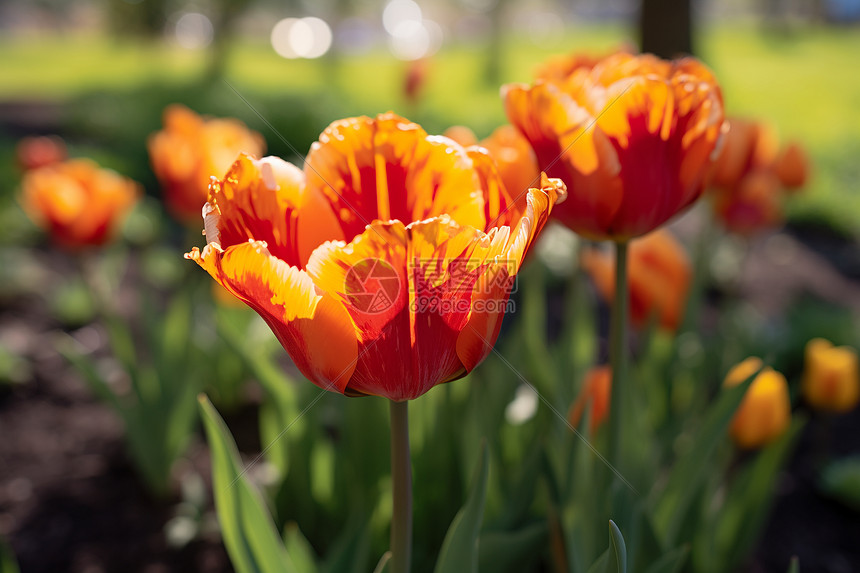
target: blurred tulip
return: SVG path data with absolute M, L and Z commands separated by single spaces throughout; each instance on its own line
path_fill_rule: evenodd
M 537 164 L 537 159 L 528 141 L 513 126 L 505 125 L 498 128 L 487 138 L 481 141 L 480 145 L 488 150 L 496 165 L 500 175 L 509 193 L 516 197 L 524 193 L 530 188 L 538 184 L 540 180 L 540 171 Z
M 777 176 L 787 190 L 795 190 L 804 186 L 809 178 L 809 173 L 810 169 L 809 160 L 804 150 L 798 143 L 792 142 L 784 148 L 776 160 L 774 166 L 774 170 Z
M 807 402 L 814 408 L 819 410 L 842 413 L 854 409 L 860 400 L 860 372 L 858 372 L 858 357 L 856 351 L 848 347 L 835 347 L 827 340 L 816 338 L 808 342 L 805 351 L 805 366 L 802 385 L 803 394 Z
M 471 129 L 467 127 L 458 125 L 450 127 L 442 133 L 443 135 L 453 140 L 465 148 L 479 144 L 477 137 Z
M 568 419 L 573 428 L 578 428 L 582 416 L 586 407 L 590 407 L 590 418 L 589 431 L 593 435 L 608 415 L 612 381 L 611 368 L 606 365 L 591 368 L 586 374 L 579 395 L 569 411 Z
M 658 317 L 660 325 L 669 330 L 675 330 L 681 322 L 692 278 L 691 264 L 684 248 L 669 231 L 660 229 L 630 243 L 628 265 L 628 276 L 630 295 L 630 314 L 632 322 L 638 327 L 645 326 L 654 314 Z M 615 276 L 614 259 L 610 254 L 596 249 L 588 249 L 583 252 L 581 262 L 583 269 L 590 275 L 602 297 L 608 302 L 612 301 L 615 293 Z
M 697 60 L 689 58 L 671 62 L 648 55 L 618 53 L 601 60 L 591 68 L 579 67 L 563 81 L 538 80 L 534 85 L 510 84 L 501 88 L 508 118 L 530 142 L 542 170 L 566 182 L 570 199 L 556 211 L 557 219 L 578 233 L 596 240 L 625 241 L 656 229 L 699 198 L 723 125 L 722 96 L 713 74 Z
M 27 171 L 58 163 L 66 159 L 67 155 L 66 147 L 64 142 L 59 136 L 41 136 L 37 137 L 27 137 L 22 139 L 16 146 L 16 156 L 18 164 L 23 171 Z
M 77 248 L 102 245 L 110 239 L 114 229 L 141 194 L 138 184 L 110 170 L 101 168 L 95 163 L 86 159 L 75 159 L 29 171 L 25 174 L 22 184 L 22 203 L 29 216 L 47 231 L 55 242 L 67 248 Z
M 783 220 L 783 207 L 779 181 L 773 173 L 767 170 L 760 170 L 744 176 L 736 187 L 728 190 L 714 189 L 713 206 L 716 214 L 727 230 L 743 236 L 751 236 L 760 231 L 774 228 L 780 225 Z
M 203 207 L 207 199 L 207 192 L 211 177 L 224 175 L 240 152 L 259 157 L 265 149 L 265 142 L 260 134 L 250 130 L 240 121 L 233 119 L 205 118 L 184 106 L 175 104 L 165 108 L 163 120 L 164 129 L 149 137 L 148 146 L 151 163 L 161 185 L 167 207 L 176 218 L 185 222 L 198 221 Z
M 416 105 L 419 100 L 426 81 L 428 70 L 428 65 L 426 59 L 419 59 L 408 62 L 404 80 L 403 90 L 405 100 L 412 106 Z
M 729 127 L 717 160 L 712 168 L 709 179 L 714 198 L 713 205 L 716 216 L 729 231 L 746 236 L 778 227 L 783 221 L 783 205 L 785 192 L 788 188 L 797 189 L 805 183 L 809 169 L 806 157 L 799 145 L 792 144 L 781 150 L 775 132 L 765 124 L 742 119 L 732 119 L 727 122 Z
M 778 155 L 778 141 L 774 132 L 767 124 L 736 118 L 726 120 L 727 130 L 720 149 L 709 176 L 709 185 L 726 189 L 736 187 L 747 174 L 763 169 L 769 169 Z
M 563 183 L 545 178 L 518 203 L 509 202 L 502 183 L 485 153 L 466 150 L 448 138 L 429 137 L 421 127 L 391 113 L 372 118 L 360 117 L 335 122 L 324 131 L 307 156 L 305 171 L 272 156 L 258 161 L 241 155 L 224 178 L 211 186 L 204 224 L 208 244 L 201 253 L 197 248 L 187 255 L 264 318 L 304 375 L 318 386 L 350 395 L 373 394 L 400 401 L 416 398 L 436 385 L 464 376 L 487 356 L 498 334 L 512 282 L 528 249 L 549 216 L 554 203 L 564 195 Z
M 746 449 L 755 449 L 773 442 L 785 432 L 790 424 L 791 410 L 788 387 L 785 377 L 767 366 L 758 374 L 749 387 L 731 422 L 730 434 L 737 446 Z M 738 386 L 762 367 L 762 361 L 755 357 L 750 357 L 733 367 L 728 374 L 724 382 L 725 387 Z

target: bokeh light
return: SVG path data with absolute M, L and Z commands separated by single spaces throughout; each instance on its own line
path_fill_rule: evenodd
M 282 57 L 291 59 L 300 58 L 315 59 L 327 53 L 331 47 L 333 38 L 330 26 L 320 18 L 312 17 L 300 18 L 302 19 L 291 18 L 281 19 L 273 28 L 271 34 L 271 44 L 275 51 Z
M 204 14 L 194 12 L 190 12 L 182 15 L 178 18 L 175 24 L 174 30 L 176 42 L 183 48 L 194 50 L 204 48 L 212 42 L 214 35 L 214 29 L 211 20 Z

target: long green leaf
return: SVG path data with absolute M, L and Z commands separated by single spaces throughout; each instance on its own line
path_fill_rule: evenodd
M 482 443 L 479 461 L 475 472 L 469 497 L 465 505 L 455 517 L 445 537 L 435 569 L 435 573 L 474 573 L 478 572 L 479 556 L 478 545 L 479 533 L 483 518 L 489 470 L 489 457 L 487 444 Z
M 608 567 L 608 572 L 626 573 L 627 569 L 627 554 L 626 545 L 622 534 L 620 530 L 614 522 L 615 521 L 609 520 L 610 543 L 610 547 Z
M 655 528 L 661 535 L 664 546 L 673 546 L 689 507 L 708 472 L 709 467 L 708 460 L 725 436 L 729 425 L 749 386 L 758 374 L 757 371 L 741 384 L 735 387 L 722 390 L 714 406 L 710 409 L 702 426 L 696 435 L 690 450 L 676 465 L 661 496 L 656 504 L 654 515 Z
M 17 562 L 11 549 L 3 540 L 0 540 L 0 573 L 19 573 L 19 568 Z
M 795 556 L 791 558 L 790 564 L 788 569 L 788 573 L 800 573 L 800 568 L 799 561 L 798 557 Z
M 211 452 L 214 494 L 223 540 L 233 565 L 239 573 L 303 573 L 294 567 L 290 561 L 272 520 L 259 493 L 242 473 L 237 449 L 228 429 L 207 397 L 200 395 L 199 400 L 201 412 Z

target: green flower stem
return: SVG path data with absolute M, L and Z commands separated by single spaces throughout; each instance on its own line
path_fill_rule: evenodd
M 610 342 L 610 363 L 612 371 L 612 382 L 610 398 L 609 429 L 609 442 L 608 461 L 618 469 L 621 446 L 623 417 L 622 402 L 626 388 L 625 383 L 627 375 L 627 332 L 629 299 L 627 274 L 628 242 L 617 242 L 616 249 L 615 298 L 611 311 Z
M 392 573 L 409 573 L 411 560 L 412 532 L 412 474 L 408 424 L 408 401 L 398 402 L 390 401 L 391 432 L 391 471 L 393 494 L 393 508 L 390 541 L 390 549 L 392 553 L 391 566 Z

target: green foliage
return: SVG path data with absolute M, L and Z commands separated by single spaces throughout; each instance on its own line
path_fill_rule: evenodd
M 823 471 L 819 483 L 822 490 L 828 495 L 855 510 L 860 511 L 860 456 L 855 456 L 830 463 Z

